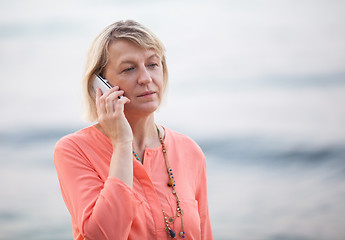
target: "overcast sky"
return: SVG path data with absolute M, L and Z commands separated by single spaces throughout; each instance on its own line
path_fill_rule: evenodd
M 182 129 L 181 124 L 193 125 L 195 129 L 205 128 L 219 132 L 253 131 L 288 132 L 294 129 L 306 129 L 310 133 L 327 124 L 328 135 L 335 135 L 343 125 L 345 112 L 338 103 L 344 101 L 345 77 L 345 1 L 287 1 L 152 1 L 69 1 L 65 0 L 41 1 L 1 0 L 0 5 L 0 66 L 2 87 L 0 89 L 1 129 L 17 129 L 24 126 L 42 126 L 81 125 L 85 124 L 80 117 L 80 82 L 88 46 L 97 33 L 106 26 L 119 19 L 134 19 L 149 27 L 159 36 L 166 46 L 170 76 L 169 97 L 158 118 L 170 125 Z M 330 118 L 322 118 L 325 110 Z M 307 118 L 322 119 L 315 122 Z M 277 114 L 281 108 L 286 109 Z

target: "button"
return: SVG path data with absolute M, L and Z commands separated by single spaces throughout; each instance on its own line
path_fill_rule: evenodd
M 150 153 L 152 152 L 148 151 L 147 150 L 146 155 L 150 156 L 152 154 Z

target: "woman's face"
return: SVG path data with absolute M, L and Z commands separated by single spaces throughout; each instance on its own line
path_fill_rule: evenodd
M 121 39 L 111 43 L 108 49 L 109 53 L 109 59 L 105 69 L 105 78 L 110 82 L 112 86 L 119 86 L 121 90 L 123 90 L 126 97 L 130 99 L 130 103 L 125 105 L 125 113 L 138 116 L 151 114 L 158 108 L 161 102 L 163 89 L 163 70 L 161 57 L 153 50 L 148 50 L 143 48 L 128 40 Z

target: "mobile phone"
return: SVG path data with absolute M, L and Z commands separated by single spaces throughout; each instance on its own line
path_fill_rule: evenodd
M 103 95 L 107 90 L 108 90 L 112 88 L 112 86 L 110 85 L 108 80 L 103 78 L 99 75 L 96 74 L 93 82 L 93 88 L 96 93 L 96 91 L 97 87 L 98 89 L 99 87 Z M 124 96 L 119 96 L 118 99 L 120 99 Z
M 95 75 L 95 77 L 93 83 L 93 88 L 96 93 L 96 91 L 97 87 L 98 89 L 99 87 L 102 92 L 103 95 L 107 90 L 108 90 L 112 88 L 112 87 L 109 83 L 109 81 L 103 78 L 99 75 Z

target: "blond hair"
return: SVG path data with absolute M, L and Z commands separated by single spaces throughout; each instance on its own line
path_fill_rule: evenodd
M 124 21 L 119 21 L 110 25 L 101 31 L 96 37 L 91 44 L 88 51 L 84 73 L 82 81 L 84 98 L 86 110 L 85 114 L 85 118 L 90 121 L 97 121 L 97 113 L 95 101 L 95 94 L 92 85 L 95 74 L 103 75 L 109 57 L 108 48 L 110 44 L 118 39 L 127 39 L 146 49 L 153 49 L 161 56 L 163 71 L 163 90 L 165 93 L 168 81 L 168 71 L 166 61 L 164 45 L 162 43 L 154 33 L 144 26 L 133 20 L 128 20 Z

